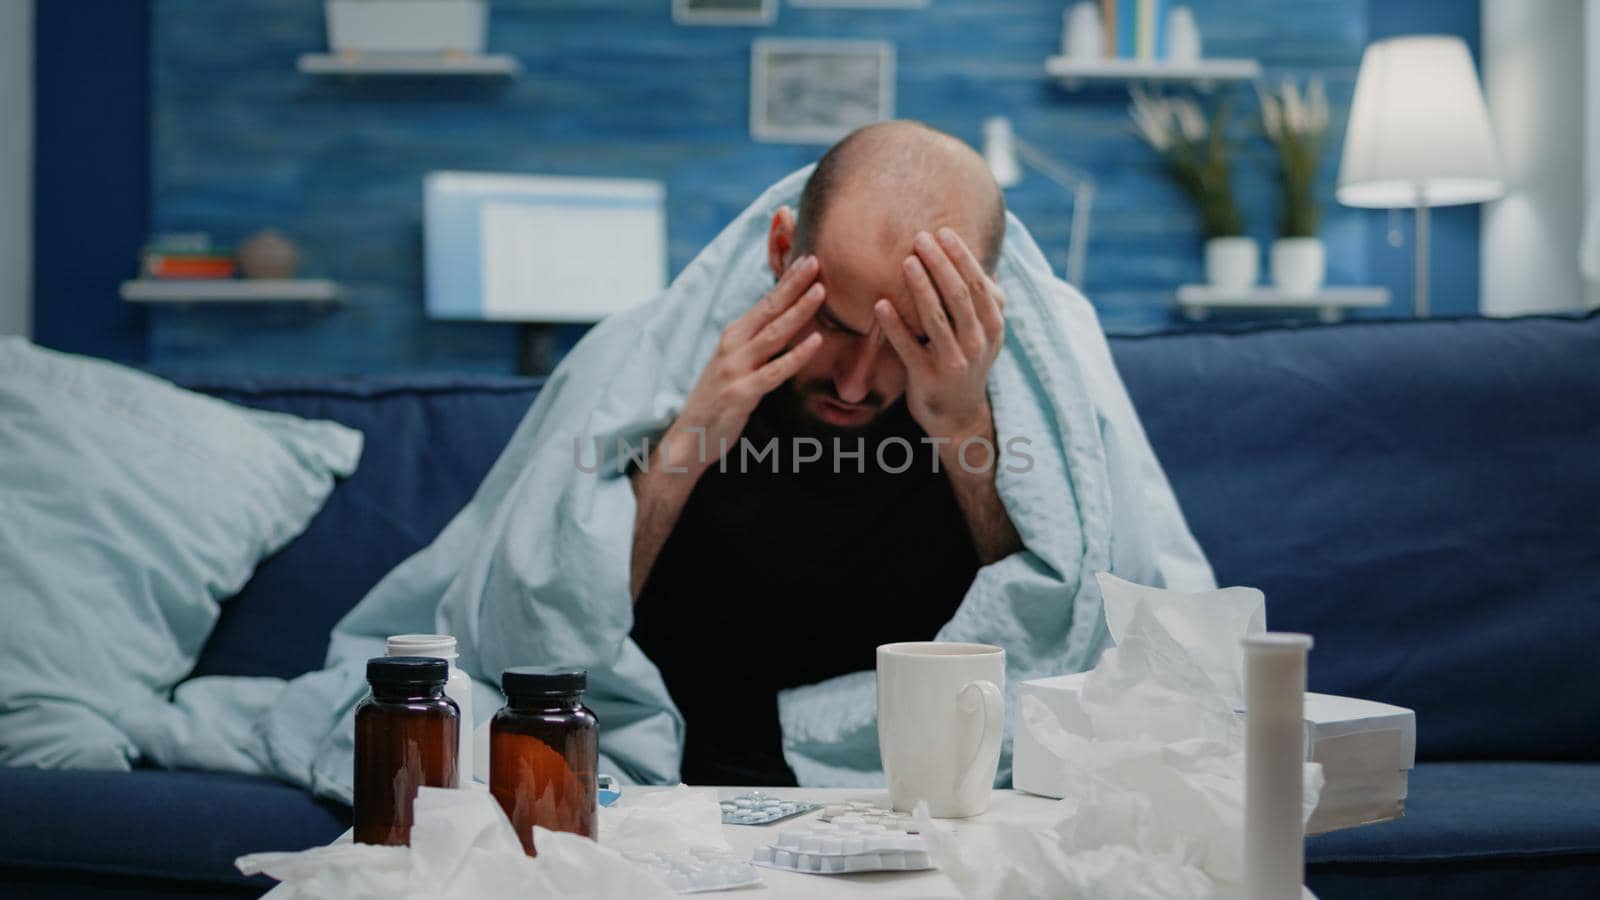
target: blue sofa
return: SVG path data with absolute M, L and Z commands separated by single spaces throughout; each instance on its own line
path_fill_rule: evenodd
M 1374 323 L 1115 339 L 1115 358 L 1192 525 L 1223 583 L 1250 583 L 1266 590 L 1271 626 L 1315 634 L 1310 680 L 1314 690 L 1382 699 L 1417 710 L 1420 754 L 1403 820 L 1311 838 L 1308 881 L 1321 897 L 1600 897 L 1600 627 L 1600 316 L 1576 320 L 1547 318 Z M 301 538 L 264 563 L 243 593 L 229 603 L 194 673 L 292 676 L 319 666 L 330 627 L 389 568 L 429 541 L 467 500 L 539 389 L 537 379 L 406 377 L 301 382 L 240 378 L 185 383 L 237 403 L 348 422 L 367 434 L 366 456 Z M 0 896 L 229 897 L 258 895 L 269 883 L 237 875 L 230 862 L 247 851 L 301 848 L 327 841 L 346 827 L 349 812 L 270 780 L 209 773 L 141 770 L 130 773 L 0 770 Z

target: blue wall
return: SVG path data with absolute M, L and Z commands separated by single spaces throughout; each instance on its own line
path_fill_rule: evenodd
M 648 177 L 668 185 L 671 270 L 675 272 L 767 183 L 816 157 L 819 147 L 756 144 L 747 132 L 749 41 L 761 36 L 878 38 L 898 48 L 898 111 L 976 142 L 984 115 L 1009 114 L 1024 138 L 1094 173 L 1099 183 L 1086 288 L 1113 332 L 1173 327 L 1173 286 L 1200 278 L 1200 242 L 1189 207 L 1127 125 L 1125 89 L 1062 91 L 1041 77 L 1042 62 L 1057 46 L 1062 0 L 935 0 L 923 10 L 845 11 L 781 7 L 777 24 L 767 28 L 683 27 L 670 22 L 670 0 L 494 0 L 490 46 L 521 58 L 526 73 L 509 82 L 328 79 L 297 74 L 295 56 L 325 46 L 320 3 L 276 0 L 150 0 L 149 225 L 157 230 L 205 230 L 228 242 L 266 225 L 285 230 L 306 248 L 306 271 L 345 284 L 347 303 L 331 311 L 274 308 L 153 310 L 145 333 L 149 360 L 165 370 L 365 371 L 419 367 L 503 371 L 514 365 L 514 326 L 426 321 L 422 311 L 420 186 L 423 173 L 439 168 Z M 1476 30 L 1478 3 L 1361 0 L 1199 0 L 1193 3 L 1211 56 L 1256 56 L 1270 76 L 1321 74 L 1329 85 L 1336 127 L 1322 174 L 1331 283 L 1389 283 L 1397 312 L 1408 308 L 1410 250 L 1382 243 L 1384 214 L 1345 209 L 1331 202 L 1339 139 L 1362 48 L 1377 30 Z M 1472 278 L 1435 281 L 1438 312 L 1468 312 L 1476 308 L 1476 213 L 1468 223 L 1436 217 L 1436 259 Z M 1008 198 L 1059 267 L 1064 264 L 1068 205 L 1054 186 L 1032 178 Z M 1253 139 L 1238 178 L 1250 229 L 1270 241 L 1276 200 L 1264 144 Z M 1253 127 L 1254 98 L 1246 91 L 1239 98 L 1241 134 Z M 40 291 L 40 305 L 87 302 Z M 119 249 L 123 272 L 133 271 L 132 253 Z

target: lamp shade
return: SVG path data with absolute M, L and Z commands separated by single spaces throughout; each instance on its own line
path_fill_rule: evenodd
M 983 145 L 982 152 L 991 174 L 1000 187 L 1007 188 L 1014 186 L 1020 182 L 1022 175 L 1011 123 L 1007 117 L 995 116 L 985 120 L 983 124 Z
M 1405 36 L 1376 41 L 1365 50 L 1359 70 L 1340 167 L 1336 197 L 1342 204 L 1359 207 L 1441 206 L 1482 202 L 1502 195 L 1504 183 L 1485 101 L 1467 45 L 1453 36 Z

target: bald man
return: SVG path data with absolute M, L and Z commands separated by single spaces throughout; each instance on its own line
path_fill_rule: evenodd
M 877 644 L 931 639 L 955 612 L 979 567 L 1021 549 L 1021 542 L 995 490 L 998 444 L 985 385 L 1002 342 L 1004 298 L 992 278 L 1004 231 L 1004 198 L 980 157 L 961 141 L 916 123 L 892 121 L 855 131 L 823 155 L 803 190 L 798 218 L 787 206 L 773 214 L 767 254 L 776 285 L 723 332 L 713 356 L 648 463 L 631 474 L 637 504 L 631 579 L 635 602 L 634 639 L 657 665 L 687 724 L 683 779 L 698 784 L 785 785 L 795 781 L 782 756 L 777 692 L 872 667 Z

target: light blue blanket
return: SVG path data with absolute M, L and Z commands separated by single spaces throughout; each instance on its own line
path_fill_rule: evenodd
M 269 772 L 337 799 L 350 799 L 353 707 L 365 693 L 362 664 L 393 633 L 443 631 L 459 637 L 463 667 L 478 681 L 474 705 L 482 722 L 503 702 L 492 685 L 505 667 L 529 664 L 574 664 L 590 670 L 589 704 L 601 719 L 604 768 L 646 783 L 677 780 L 683 725 L 656 669 L 628 636 L 633 621 L 628 579 L 635 502 L 629 482 L 612 463 L 593 473 L 595 438 L 611 460 L 620 440 L 636 444 L 668 426 L 708 359 L 722 328 L 771 288 L 765 240 L 772 211 L 797 202 L 808 168 L 772 186 L 719 235 L 660 296 L 593 329 L 553 374 L 475 497 L 432 544 L 393 570 L 335 627 L 326 669 L 285 684 L 268 679 L 200 678 L 181 686 L 172 705 L 141 711 L 125 724 L 146 755 L 163 764 Z M 1001 644 L 1008 650 L 1008 681 L 1084 670 L 1095 661 L 1106 636 L 1095 572 L 1110 571 L 1135 582 L 1185 590 L 1213 588 L 1211 571 L 1188 529 L 1127 397 L 1092 309 L 1079 293 L 1056 277 L 1020 222 L 1010 216 L 997 278 L 1006 294 L 1007 338 L 988 383 L 999 438 L 1026 437 L 1034 465 L 1024 474 L 998 468 L 998 490 L 1028 549 L 982 569 L 940 639 Z M 879 782 L 873 674 L 862 672 L 782 693 L 779 704 L 785 752 L 802 785 L 846 785 Z M 1000 778 L 1009 780 L 1009 737 Z

